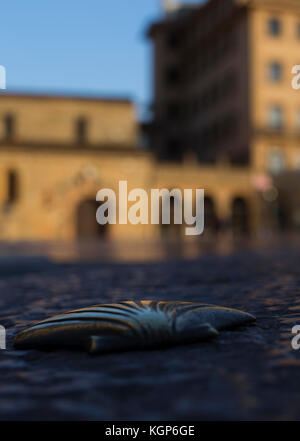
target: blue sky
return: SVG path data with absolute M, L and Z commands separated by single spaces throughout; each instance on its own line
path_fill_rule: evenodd
M 8 0 L 1 5 L 1 15 L 0 38 L 1 43 L 0 64 L 5 66 L 7 73 L 7 91 L 81 93 L 104 95 L 119 95 L 132 97 L 139 103 L 146 102 L 150 95 L 151 76 L 150 67 L 150 50 L 143 33 L 147 24 L 160 13 L 159 0 Z

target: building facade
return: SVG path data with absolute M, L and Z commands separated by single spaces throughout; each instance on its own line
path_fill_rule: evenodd
M 300 35 L 300 3 L 296 0 L 211 0 L 202 5 L 174 7 L 159 21 L 151 25 L 147 33 L 153 46 L 154 57 L 153 92 L 154 97 L 152 105 L 153 118 L 147 127 L 157 157 L 164 160 L 181 162 L 186 155 L 194 157 L 201 164 L 229 163 L 233 166 L 246 167 L 250 172 L 261 203 L 271 198 L 261 196 L 262 186 L 257 183 L 263 175 L 280 188 L 282 184 L 281 174 L 293 173 L 297 177 L 300 166 L 300 92 L 292 88 L 292 68 L 299 63 Z M 286 213 L 287 226 L 293 227 L 292 213 Z M 283 210 L 277 206 L 277 211 Z
M 291 71 L 293 66 L 299 64 L 300 30 L 300 3 L 296 0 L 212 0 L 201 6 L 183 7 L 166 14 L 164 18 L 150 27 L 148 35 L 153 45 L 154 57 L 154 91 L 152 135 L 160 157 L 170 160 L 174 159 L 181 160 L 187 151 L 193 152 L 201 163 L 214 163 L 225 158 L 233 164 L 244 164 L 261 171 L 286 165 L 290 168 L 299 168 L 300 96 L 291 86 Z
M 243 170 L 228 167 L 202 166 L 186 160 L 185 164 L 160 163 L 151 152 L 141 150 L 138 146 L 138 126 L 133 105 L 130 101 L 93 99 L 70 97 L 0 94 L 0 139 L 0 240 L 68 240 L 103 237 L 115 240 L 148 240 L 159 239 L 168 230 L 160 225 L 122 225 L 118 224 L 101 227 L 97 224 L 95 215 L 99 204 L 96 200 L 96 194 L 100 189 L 107 188 L 114 190 L 117 196 L 119 181 L 128 181 L 128 189 L 141 188 L 150 193 L 152 189 L 188 189 L 205 188 L 210 209 L 209 221 L 212 226 L 217 218 L 224 219 L 231 216 L 231 206 L 236 198 L 251 199 L 248 173 Z M 184 237 L 183 227 L 172 231 L 175 237 Z

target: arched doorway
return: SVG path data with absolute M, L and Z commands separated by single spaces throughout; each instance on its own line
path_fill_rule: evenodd
M 218 221 L 216 213 L 215 204 L 213 198 L 209 196 L 205 196 L 204 201 L 204 231 L 207 233 L 214 233 L 217 231 L 218 227 Z
M 163 238 L 175 240 L 180 240 L 182 235 L 182 224 L 175 224 L 175 216 L 176 210 L 180 210 L 182 213 L 182 206 L 180 200 L 177 199 L 176 196 L 171 196 L 170 198 L 166 197 L 165 198 L 161 198 L 160 203 L 160 218 L 161 234 Z M 169 204 L 170 210 L 170 224 L 163 224 L 162 219 L 163 205 L 164 203 Z
M 233 233 L 239 235 L 243 235 L 248 234 L 249 230 L 249 210 L 247 201 L 243 198 L 239 197 L 233 200 L 232 205 L 232 227 Z
M 87 199 L 80 202 L 77 208 L 77 237 L 81 239 L 90 239 L 102 237 L 106 236 L 107 230 L 107 225 L 103 226 L 99 224 L 96 219 L 96 212 L 99 207 L 99 203 L 94 200 Z

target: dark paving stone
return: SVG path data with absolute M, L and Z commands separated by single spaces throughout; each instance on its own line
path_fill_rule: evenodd
M 300 322 L 300 278 L 299 267 L 300 251 L 292 248 L 273 250 L 271 254 L 266 251 L 237 253 L 228 257 L 208 256 L 192 261 L 175 261 L 157 264 L 80 264 L 42 265 L 38 272 L 27 267 L 26 270 L 1 272 L 0 283 L 0 323 L 7 327 L 8 349 L 0 352 L 0 419 L 49 420 L 159 420 L 167 419 L 230 420 L 279 420 L 300 419 L 300 351 L 293 351 L 291 345 L 291 328 Z M 141 298 L 154 299 L 200 301 L 244 309 L 258 317 L 256 325 L 222 333 L 219 339 L 211 343 L 199 344 L 162 350 L 142 351 L 93 357 L 81 352 L 57 351 L 48 352 L 30 351 L 15 351 L 11 340 L 17 332 L 35 321 L 71 309 L 98 303 Z

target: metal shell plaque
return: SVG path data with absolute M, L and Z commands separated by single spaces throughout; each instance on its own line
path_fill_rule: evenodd
M 69 347 L 85 349 L 91 353 L 103 353 L 168 346 L 179 344 L 193 343 L 210 339 L 216 337 L 220 330 L 250 323 L 256 320 L 253 316 L 243 311 L 206 304 L 175 301 L 150 301 L 127 301 L 109 304 L 97 305 L 72 311 L 46 319 L 24 330 L 17 335 L 14 342 L 15 347 L 20 349 L 33 348 Z

